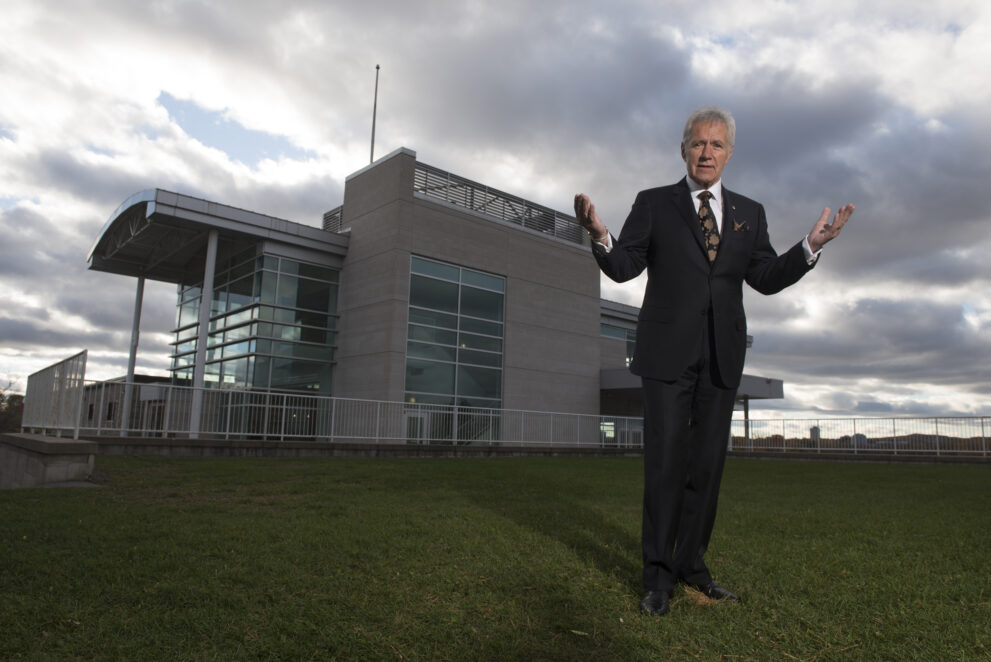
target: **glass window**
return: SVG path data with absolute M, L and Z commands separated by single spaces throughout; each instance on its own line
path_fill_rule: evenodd
M 251 324 L 246 324 L 232 329 L 225 334 L 225 341 L 230 342 L 244 339 L 250 337 L 251 333 Z
M 254 271 L 254 260 L 242 262 L 232 268 L 230 274 L 231 280 L 239 279 L 244 276 L 252 274 Z
M 412 273 L 423 274 L 450 281 L 459 282 L 460 268 L 455 266 L 442 263 L 413 256 L 411 259 L 411 269 Z
M 418 393 L 407 393 L 405 396 L 407 402 L 423 404 L 448 405 L 454 405 L 455 403 L 453 395 L 442 395 Z M 443 435 L 434 435 L 438 437 Z
M 320 329 L 309 327 L 300 327 L 300 333 L 299 339 L 304 342 L 324 344 L 332 344 L 335 339 L 335 334 L 331 333 L 324 329 Z
M 465 331 L 493 336 L 502 337 L 503 333 L 503 326 L 501 323 L 491 322 L 469 318 L 461 318 L 460 323 L 460 330 Z
M 503 321 L 503 295 L 497 293 L 466 286 L 461 288 L 461 314 L 464 315 L 498 321 Z
M 252 383 L 255 388 L 268 388 L 269 384 L 269 376 L 270 358 L 263 356 L 256 356 L 254 359 L 254 367 Z
M 300 263 L 299 266 L 299 275 L 309 278 L 335 283 L 337 282 L 337 272 L 329 268 Z
M 298 284 L 298 278 L 284 274 L 280 274 L 278 283 L 276 304 L 283 306 L 295 307 L 297 302 Z
M 431 311 L 419 309 L 411 309 L 409 315 L 409 322 L 447 328 L 457 328 L 458 322 L 457 316 L 436 311 Z
M 253 276 L 249 275 L 232 282 L 229 286 L 229 297 L 228 310 L 235 310 L 253 303 Z
M 183 327 L 190 324 L 194 324 L 198 322 L 198 315 L 200 299 L 198 297 L 183 302 L 181 306 L 178 327 Z
M 406 370 L 406 390 L 440 394 L 450 394 L 454 392 L 455 365 L 451 364 L 412 358 L 408 358 Z
M 626 329 L 605 324 L 600 324 L 600 332 L 603 336 L 625 340 L 626 338 Z
M 220 314 L 227 312 L 227 291 L 225 287 L 215 288 L 211 303 L 211 317 Z
M 274 272 L 268 271 L 262 271 L 255 274 L 255 281 L 254 294 L 258 297 L 260 302 L 274 305 L 276 297 L 276 288 L 277 276 Z
M 501 354 L 492 352 L 486 352 L 464 349 L 458 349 L 458 359 L 459 363 L 463 363 L 472 364 L 495 367 L 501 367 Z
M 273 324 L 272 327 L 273 333 L 273 337 L 285 340 L 300 340 L 301 336 L 301 327 L 293 325 Z
M 210 384 L 239 388 L 272 386 L 318 390 L 330 390 L 335 334 L 327 329 L 336 327 L 337 273 L 331 268 L 304 264 L 274 256 L 255 256 L 255 247 L 217 265 L 215 289 L 211 297 L 212 317 L 210 323 L 209 358 L 212 363 L 205 376 Z M 191 284 L 178 287 L 177 327 L 174 333 L 176 350 L 193 350 L 198 318 L 200 284 Z M 257 357 L 256 352 L 267 354 L 274 350 L 270 339 L 282 340 L 275 348 L 283 358 L 277 367 L 267 356 Z M 178 351 L 172 356 L 174 374 L 188 370 L 186 366 L 194 357 L 177 361 Z M 281 266 L 287 274 L 282 276 L 277 272 Z M 258 334 L 267 340 L 254 341 Z M 257 366 L 255 358 L 263 359 Z M 248 325 L 253 320 L 264 320 Z
M 295 303 L 295 307 L 326 312 L 331 310 L 332 297 L 331 292 L 337 287 L 325 282 L 302 278 L 298 278 L 297 292 Z
M 271 388 L 276 389 L 301 390 L 330 391 L 332 369 L 330 364 L 309 362 L 296 359 L 273 359 L 271 366 Z
M 304 359 L 322 361 L 331 361 L 333 358 L 333 349 L 325 346 L 311 345 L 293 342 L 272 342 L 272 353 L 278 356 L 286 356 Z
M 330 328 L 334 327 L 333 317 L 325 314 L 321 314 L 313 312 L 301 311 L 295 311 L 295 313 L 290 321 L 294 323 L 315 327 Z
M 453 346 L 457 344 L 457 332 L 421 326 L 409 324 L 408 339 L 413 340 L 423 341 Z
M 245 341 L 228 345 L 223 348 L 223 353 L 224 357 L 228 357 L 241 355 L 249 353 L 251 344 L 250 341 Z
M 498 408 L 501 404 L 502 348 L 505 278 L 413 256 L 411 262 L 406 388 L 407 400 L 419 402 L 449 402 L 448 396 L 457 395 L 456 403 L 462 405 Z
M 446 282 L 421 276 L 415 275 L 411 277 L 410 292 L 410 305 L 421 308 L 427 308 L 452 313 L 458 313 L 458 291 L 459 287 L 457 283 Z
M 210 388 L 216 387 L 220 380 L 221 365 L 218 361 L 211 363 L 207 363 L 205 367 L 204 376 L 204 383 L 205 387 Z
M 221 385 L 225 388 L 243 388 L 247 386 L 248 382 L 248 368 L 249 360 L 247 356 L 237 359 L 222 362 L 222 372 Z
M 460 365 L 458 369 L 457 395 L 486 397 L 491 398 L 499 398 L 501 394 L 501 371 L 487 368 Z
M 409 341 L 407 349 L 408 356 L 420 358 L 452 362 L 456 361 L 455 348 L 431 344 Z
M 459 334 L 459 346 L 463 348 L 474 349 L 478 349 L 501 353 L 502 349 L 502 339 L 463 333 Z
M 501 277 L 466 269 L 462 271 L 462 283 L 468 285 L 503 293 L 505 288 L 505 280 Z

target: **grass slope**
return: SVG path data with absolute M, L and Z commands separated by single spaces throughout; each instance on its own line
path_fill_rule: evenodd
M 707 557 L 716 579 L 742 596 L 741 604 L 710 604 L 698 594 L 677 590 L 670 615 L 657 619 L 638 614 L 641 463 L 636 459 L 538 458 L 423 460 L 198 460 L 99 458 L 105 478 L 100 488 L 9 490 L 0 495 L 0 660 L 972 660 L 991 658 L 991 476 L 987 467 L 728 461 L 715 535 Z

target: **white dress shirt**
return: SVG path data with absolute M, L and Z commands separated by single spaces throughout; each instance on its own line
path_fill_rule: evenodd
M 720 178 L 708 189 L 713 196 L 710 204 L 720 236 L 722 235 L 723 213 L 723 189 Z M 698 213 L 701 203 L 698 194 L 704 189 L 690 177 L 686 177 L 696 213 Z M 822 249 L 814 253 L 811 249 L 807 234 L 802 243 L 807 263 L 811 265 L 815 263 L 821 253 Z M 608 252 L 612 249 L 611 236 L 608 231 L 604 242 L 596 242 Z

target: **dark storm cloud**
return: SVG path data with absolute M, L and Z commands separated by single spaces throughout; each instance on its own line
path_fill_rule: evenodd
M 77 246 L 72 233 L 67 231 L 40 214 L 23 207 L 17 207 L 0 211 L 0 275 L 10 282 L 20 282 L 19 289 L 43 284 L 41 279 L 56 273 L 61 266 L 78 257 Z
M 790 330 L 772 325 L 757 324 L 755 342 L 749 358 L 750 364 L 808 383 L 821 379 L 868 377 L 895 383 L 931 383 L 975 388 L 987 383 L 986 371 L 982 360 L 974 358 L 991 356 L 991 340 L 974 328 L 959 305 L 925 300 L 863 299 L 840 310 L 842 317 L 827 327 L 810 331 Z
M 117 339 L 113 333 L 100 332 L 96 333 L 81 333 L 77 330 L 61 328 L 57 326 L 43 324 L 47 315 L 35 320 L 23 318 L 11 317 L 3 313 L 0 317 L 0 335 L 6 348 L 17 348 L 28 349 L 48 346 L 61 348 L 84 347 L 91 344 L 102 347 L 111 345 Z
M 53 149 L 40 153 L 34 161 L 25 164 L 38 183 L 107 207 L 112 211 L 118 204 L 133 193 L 149 188 L 148 180 L 144 177 L 116 166 L 101 166 L 82 162 L 74 156 L 63 151 Z
M 684 176 L 678 146 L 685 117 L 696 106 L 714 103 L 730 107 L 739 121 L 735 156 L 726 171 L 726 186 L 765 204 L 774 247 L 784 251 L 808 231 L 822 207 L 854 202 L 858 208 L 850 225 L 800 285 L 773 298 L 747 294 L 748 317 L 755 340 L 747 370 L 823 388 L 822 410 L 885 414 L 923 413 L 930 404 L 908 391 L 918 382 L 988 393 L 986 323 L 991 287 L 991 233 L 985 232 L 991 200 L 991 141 L 987 120 L 971 110 L 923 112 L 894 97 L 885 64 L 837 71 L 823 77 L 756 45 L 804 36 L 795 19 L 825 16 L 823 8 L 768 9 L 766 21 L 737 6 L 640 2 L 453 2 L 275 3 L 247 0 L 231 8 L 211 1 L 141 3 L 103 0 L 70 18 L 56 2 L 38 13 L 34 50 L 47 55 L 17 59 L 25 77 L 45 79 L 44 89 L 74 109 L 71 132 L 4 154 L 17 180 L 11 201 L 57 190 L 54 197 L 0 210 L 0 273 L 5 288 L 35 295 L 47 308 L 5 313 L 0 339 L 46 338 L 59 347 L 82 341 L 112 356 L 127 349 L 135 280 L 86 271 L 86 253 L 109 214 L 127 197 L 143 188 L 162 188 L 319 227 L 322 213 L 342 203 L 343 172 L 285 184 L 231 165 L 221 153 L 193 142 L 162 113 L 148 112 L 163 91 L 251 129 L 299 141 L 295 126 L 269 125 L 268 103 L 290 105 L 313 143 L 296 145 L 311 154 L 359 152 L 352 171 L 366 164 L 375 63 L 382 65 L 376 155 L 409 146 L 424 162 L 567 212 L 574 192 L 589 192 L 612 230 L 618 233 L 636 192 Z M 145 362 L 161 367 L 169 351 L 163 340 L 174 320 L 174 288 L 148 283 L 142 322 L 142 351 L 156 354 Z M 120 49 L 120 70 L 90 79 L 59 65 L 89 51 L 88 19 L 98 26 L 100 48 Z M 901 404 L 886 403 L 884 393 L 860 393 L 850 384 L 875 376 Z M 605 286 L 603 295 L 638 305 L 640 285 Z M 15 143 L 31 133 L 4 120 L 2 140 Z M 67 316 L 93 330 L 84 337 L 59 331 Z M 819 291 L 829 292 L 829 302 L 814 306 Z M 895 23 L 878 25 L 878 40 Z M 851 37 L 848 48 L 866 50 Z

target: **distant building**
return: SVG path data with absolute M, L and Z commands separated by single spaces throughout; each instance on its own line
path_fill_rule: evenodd
M 105 225 L 88 258 L 91 269 L 177 284 L 177 314 L 171 368 L 174 382 L 222 389 L 301 390 L 340 397 L 476 407 L 633 416 L 642 415 L 638 379 L 627 371 L 634 347 L 637 308 L 600 299 L 599 272 L 589 254 L 588 236 L 570 216 L 418 162 L 414 152 L 403 147 L 347 177 L 343 205 L 325 214 L 322 229 L 157 189 L 142 192 L 125 201 Z M 781 381 L 744 376 L 738 399 L 781 397 Z

